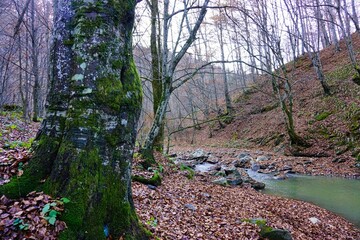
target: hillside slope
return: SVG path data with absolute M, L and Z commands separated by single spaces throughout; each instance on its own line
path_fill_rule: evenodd
M 331 88 L 333 95 L 324 97 L 320 83 L 317 79 L 310 60 L 306 54 L 296 59 L 295 63 L 289 63 L 287 67 L 289 70 L 288 74 L 291 78 L 294 100 L 294 118 L 296 131 L 312 146 L 306 149 L 289 146 L 282 112 L 272 94 L 271 82 L 264 77 L 234 99 L 236 110 L 235 119 L 229 124 L 222 128 L 217 124 L 209 125 L 196 132 L 193 144 L 197 146 L 257 149 L 288 155 L 318 158 L 335 167 L 353 172 L 355 177 L 359 175 L 359 169 L 354 166 L 360 161 L 360 86 L 354 83 L 352 79 L 355 73 L 350 63 L 345 43 L 341 41 L 341 52 L 336 52 L 332 46 L 322 50 L 320 55 L 327 81 Z M 188 134 L 191 129 L 177 136 L 176 144 L 189 145 Z M 360 35 L 356 33 L 353 37 L 353 43 L 360 62 Z M 213 132 L 212 137 L 209 138 L 210 127 Z

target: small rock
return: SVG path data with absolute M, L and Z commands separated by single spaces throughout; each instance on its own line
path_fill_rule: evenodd
M 228 175 L 235 173 L 239 173 L 238 172 L 235 166 L 231 165 L 229 166 L 221 166 L 221 170 L 223 170 L 227 176 Z
M 219 162 L 219 159 L 217 157 L 210 155 L 206 161 L 207 162 L 213 164 L 215 164 Z
M 211 182 L 218 185 L 224 186 L 228 185 L 227 179 L 223 177 L 220 178 L 213 181 Z
M 208 156 L 206 154 L 202 149 L 198 149 L 191 154 L 192 158 L 204 158 Z
M 285 165 L 282 169 L 282 171 L 285 171 L 292 170 L 292 167 L 288 165 Z
M 197 209 L 197 207 L 191 204 L 184 204 L 184 208 L 185 207 L 193 211 L 196 211 Z
M 272 230 L 267 232 L 263 234 L 261 234 L 262 237 L 267 238 L 270 240 L 291 240 L 293 239 L 289 231 L 281 229 L 272 229 Z
M 342 158 L 338 158 L 340 157 L 336 158 L 333 160 L 331 161 L 334 163 L 342 163 L 346 162 L 346 159 Z
M 270 160 L 270 157 L 269 156 L 261 155 L 262 156 L 258 156 L 256 160 L 257 161 L 265 161 Z
M 268 165 L 267 169 L 270 170 L 276 169 L 275 168 L 275 164 L 271 164 L 269 165 Z
M 257 163 L 253 163 L 251 166 L 251 170 L 254 171 L 258 171 L 260 169 L 260 165 Z
M 312 161 L 310 160 L 308 160 L 303 163 L 307 165 L 309 164 L 312 164 Z
M 245 156 L 243 157 L 235 160 L 231 163 L 236 167 L 243 168 L 248 167 L 248 165 L 249 165 L 252 160 L 253 162 L 253 158 L 249 156 Z
M 211 195 L 207 193 L 202 193 L 202 196 L 209 199 L 211 198 Z
M 156 186 L 149 184 L 148 183 L 147 187 L 152 190 L 156 190 L 158 188 Z
M 250 157 L 250 154 L 245 152 L 241 152 L 238 156 L 239 159 L 246 158 L 246 157 Z
M 308 219 L 312 222 L 310 223 L 316 224 L 320 222 L 320 220 L 319 219 L 315 217 L 312 217 Z

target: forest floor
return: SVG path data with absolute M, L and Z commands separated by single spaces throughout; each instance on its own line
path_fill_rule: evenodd
M 260 239 L 260 227 L 245 220 L 258 219 L 266 219 L 268 226 L 275 228 L 288 230 L 294 239 L 360 239 L 360 230 L 346 220 L 328 211 L 309 203 L 262 194 L 246 185 L 234 187 L 225 187 L 212 184 L 210 176 L 202 173 L 196 173 L 193 177 L 189 177 L 189 172 L 183 170 L 158 153 L 156 157 L 162 168 L 162 185 L 156 188 L 135 182 L 133 182 L 133 196 L 136 210 L 141 221 L 154 235 L 154 239 Z M 66 205 L 66 199 L 54 199 L 42 193 L 32 193 L 23 199 L 10 200 L 3 195 L 0 199 L 0 239 L 54 239 L 67 225 L 61 221 L 61 213 Z M 23 167 L 30 158 L 31 154 L 28 150 L 32 139 L 35 135 L 40 124 L 24 124 L 15 113 L 0 116 L 1 145 L 0 154 L 0 185 L 5 184 L 11 176 L 21 176 Z M 133 173 L 150 177 L 152 173 L 141 170 L 138 166 L 139 158 L 134 159 Z M 228 155 L 236 155 L 239 149 L 227 149 L 218 149 Z M 310 221 L 315 218 L 319 221 L 316 224 Z M 176 148 L 173 151 L 182 151 L 186 149 Z M 52 210 L 57 212 L 53 218 L 54 214 Z

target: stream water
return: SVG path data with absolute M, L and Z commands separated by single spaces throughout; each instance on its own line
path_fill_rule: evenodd
M 266 188 L 262 192 L 269 194 L 306 201 L 322 207 L 342 216 L 350 221 L 360 228 L 360 180 L 348 179 L 333 177 L 312 176 L 296 175 L 289 175 L 289 178 L 285 180 L 274 180 L 271 176 L 264 174 L 260 174 L 250 170 L 248 170 L 249 176 L 258 181 L 264 182 L 266 184 Z

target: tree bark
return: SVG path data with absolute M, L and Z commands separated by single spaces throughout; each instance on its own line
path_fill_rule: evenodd
M 152 85 L 153 95 L 153 113 L 155 117 L 156 113 L 161 101 L 162 89 L 161 66 L 162 65 L 158 46 L 159 46 L 158 40 L 159 40 L 157 31 L 159 23 L 158 19 L 159 11 L 158 4 L 158 0 L 151 0 L 151 4 L 149 4 L 151 9 L 151 31 L 150 40 L 151 58 L 152 82 L 151 80 Z M 164 123 L 160 127 L 159 132 L 155 139 L 153 148 L 158 151 L 162 153 L 164 141 Z
M 132 31 L 136 1 L 123 0 L 107 1 L 55 0 L 53 43 L 51 58 L 51 86 L 48 102 L 47 116 L 38 134 L 34 157 L 31 160 L 22 177 L 13 179 L 10 183 L 0 188 L 0 193 L 11 197 L 22 196 L 35 189 L 57 196 L 67 197 L 71 200 L 62 217 L 68 227 L 58 238 L 63 239 L 104 239 L 109 238 L 148 239 L 136 216 L 131 195 L 131 163 L 136 134 L 136 127 L 140 111 L 142 99 L 141 83 L 133 61 L 132 50 Z M 104 229 L 109 229 L 109 235 L 104 235 Z

